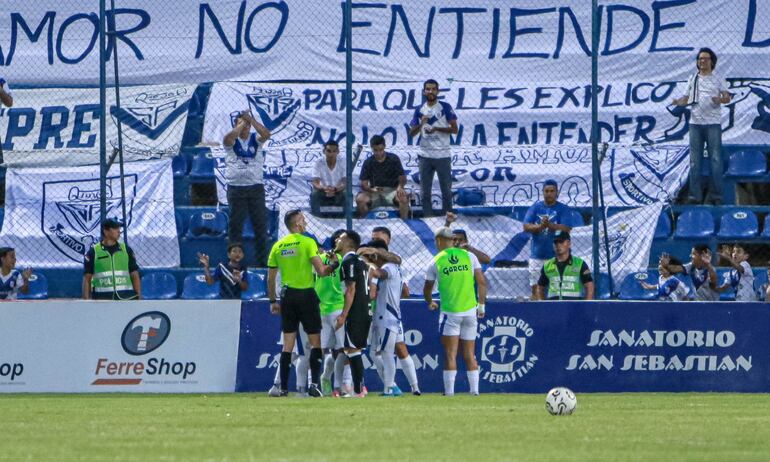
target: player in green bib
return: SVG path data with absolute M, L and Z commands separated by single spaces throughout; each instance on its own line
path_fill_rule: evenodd
M 272 313 L 281 315 L 283 338 L 283 343 L 280 361 L 280 377 L 281 387 L 280 396 L 288 396 L 288 383 L 292 353 L 295 345 L 298 327 L 300 323 L 307 334 L 311 346 L 310 359 L 311 383 L 308 389 L 308 395 L 315 397 L 323 396 L 319 384 L 323 355 L 320 342 L 321 322 L 319 299 L 315 290 L 315 278 L 314 273 L 322 277 L 331 274 L 340 264 L 334 258 L 329 265 L 324 265 L 319 255 L 316 241 L 312 238 L 303 235 L 307 226 L 304 215 L 298 210 L 293 210 L 284 215 L 284 223 L 290 232 L 273 245 L 268 261 L 268 275 L 267 290 Z M 280 271 L 282 284 L 280 305 L 276 298 L 276 279 Z
M 322 324 L 321 337 L 321 347 L 324 353 L 324 365 L 321 377 L 321 383 L 323 394 L 342 395 L 342 381 L 345 369 L 345 355 L 341 354 L 344 346 L 344 329 L 336 329 L 336 318 L 342 313 L 344 306 L 344 292 L 339 267 L 326 277 L 317 277 L 315 283 L 315 290 L 320 301 L 320 308 Z M 342 256 L 336 253 L 325 253 L 320 255 L 322 261 L 325 265 L 329 264 L 330 257 L 337 260 L 337 266 L 342 262 Z M 330 238 L 333 247 L 338 237 L 345 232 L 344 228 L 334 231 Z M 332 387 L 332 373 L 334 373 L 334 387 Z
M 475 354 L 475 340 L 477 332 L 477 318 L 483 318 L 485 313 L 485 305 L 487 285 L 480 263 L 475 255 L 463 249 L 452 247 L 454 235 L 449 227 L 441 227 L 435 233 L 436 248 L 440 251 L 434 258 L 426 273 L 423 291 L 424 297 L 431 311 L 439 307 L 432 297 L 434 282 L 438 282 L 441 312 L 439 318 L 439 330 L 445 354 L 443 378 L 445 396 L 454 396 L 454 384 L 457 370 L 456 359 L 458 350 L 460 346 L 467 371 L 471 395 L 478 395 L 479 372 Z

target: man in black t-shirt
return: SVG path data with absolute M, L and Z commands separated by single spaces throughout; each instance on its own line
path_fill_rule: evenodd
M 360 217 L 365 217 L 371 207 L 386 206 L 395 206 L 399 208 L 399 214 L 402 220 L 408 218 L 410 209 L 409 195 L 405 192 L 406 175 L 399 157 L 385 151 L 385 141 L 382 136 L 376 135 L 371 138 L 370 143 L 373 155 L 365 160 L 360 174 L 361 190 L 356 197 L 357 209 Z
M 345 285 L 343 313 L 337 318 L 336 327 L 341 328 L 344 324 L 345 332 L 345 339 L 344 350 L 350 361 L 354 387 L 355 397 L 364 397 L 363 381 L 364 367 L 362 357 L 362 349 L 366 347 L 371 321 L 370 301 L 368 291 L 368 266 L 360 259 L 356 253 L 361 241 L 360 235 L 354 231 L 346 231 L 337 238 L 335 252 L 343 255 L 342 266 L 342 279 Z

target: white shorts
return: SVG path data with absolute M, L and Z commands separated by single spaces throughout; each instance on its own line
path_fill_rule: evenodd
M 342 310 L 338 310 L 327 315 L 322 315 L 321 318 L 322 322 L 321 339 L 321 348 L 326 349 L 328 348 L 337 350 L 344 348 L 344 327 L 335 330 L 337 317 L 342 313 Z
M 478 324 L 474 309 L 472 315 L 464 314 L 460 315 L 441 312 L 439 318 L 439 332 L 441 336 L 459 336 L 463 340 L 476 340 L 477 328 Z
M 399 321 L 398 329 L 395 329 L 377 325 L 373 323 L 370 332 L 369 342 L 370 350 L 378 353 L 384 349 L 388 343 L 392 344 L 394 346 L 398 343 L 404 343 L 403 327 Z
M 541 273 L 543 267 L 546 260 L 544 259 L 539 259 L 529 258 L 528 262 L 529 280 L 530 286 L 537 286 Z

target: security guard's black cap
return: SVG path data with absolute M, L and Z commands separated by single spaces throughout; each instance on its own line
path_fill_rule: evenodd
M 554 236 L 553 241 L 554 242 L 562 242 L 568 240 L 572 240 L 570 239 L 570 235 L 568 232 L 562 231 L 557 231 Z
M 122 227 L 122 223 L 113 218 L 109 218 L 105 220 L 104 220 L 102 224 L 102 228 L 105 229 L 113 229 Z

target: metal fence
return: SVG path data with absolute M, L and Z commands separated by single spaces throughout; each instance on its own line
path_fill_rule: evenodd
M 14 107 L 1 109 L 0 126 L 5 166 L 5 218 L 0 241 L 17 249 L 20 266 L 80 269 L 84 252 L 99 240 L 99 223 L 107 216 L 126 222 L 125 237 L 143 268 L 199 269 L 197 252 L 209 253 L 214 261 L 225 259 L 227 242 L 244 242 L 247 263 L 264 265 L 264 252 L 285 231 L 280 216 L 294 207 L 308 211 L 309 230 L 325 246 L 333 229 L 349 227 L 368 237 L 375 226 L 388 226 L 393 236 L 392 249 L 403 255 L 413 293 L 420 293 L 423 272 L 435 250 L 431 232 L 446 222 L 442 167 L 451 171 L 451 227 L 463 229 L 471 246 L 491 258 L 485 267 L 495 297 L 528 297 L 537 274 L 530 256 L 551 257 L 554 227 L 542 227 L 531 240 L 523 222 L 538 226 L 548 214 L 552 222 L 571 227 L 573 253 L 586 259 L 602 291 L 614 296 L 641 271 L 652 280 L 660 253 L 688 261 L 692 245 L 707 243 L 722 274 L 730 263 L 716 256 L 723 245 L 743 244 L 753 268 L 766 267 L 770 253 L 761 235 L 768 211 L 762 184 L 738 175 L 718 183 L 727 208 L 683 206 L 690 157 L 688 128 L 693 106 L 670 104 L 686 93 L 700 46 L 716 49 L 733 100 L 722 109 L 723 162 L 742 145 L 768 145 L 759 123 L 748 112 L 764 95 L 768 63 L 758 62 L 766 16 L 752 1 L 715 27 L 708 18 L 731 2 L 676 2 L 620 1 L 600 5 L 578 0 L 563 0 L 549 7 L 536 0 L 460 2 L 233 1 L 160 3 L 136 0 L 112 0 L 103 5 L 105 33 L 100 35 L 100 2 L 58 2 L 47 6 L 7 3 L 0 32 L 7 83 L 14 97 Z M 225 137 L 244 110 L 271 133 L 254 158 L 264 157 L 265 240 L 258 225 L 229 230 L 234 210 L 228 204 Z M 397 155 L 403 167 L 408 204 L 404 220 L 396 203 L 362 212 L 361 175 L 375 135 L 383 136 L 387 152 Z M 331 140 L 339 142 L 338 164 L 350 161 L 343 201 L 313 201 L 315 164 L 324 160 L 324 144 Z M 691 209 L 714 219 L 712 234 L 684 236 Z M 725 233 L 725 223 L 757 218 L 756 237 Z M 554 179 L 563 208 L 557 212 L 544 192 Z M 374 168 L 367 187 L 392 187 L 375 184 L 388 169 L 370 160 Z M 423 190 L 424 177 L 436 169 L 429 199 Z M 429 79 L 437 82 L 438 106 L 430 104 Z

